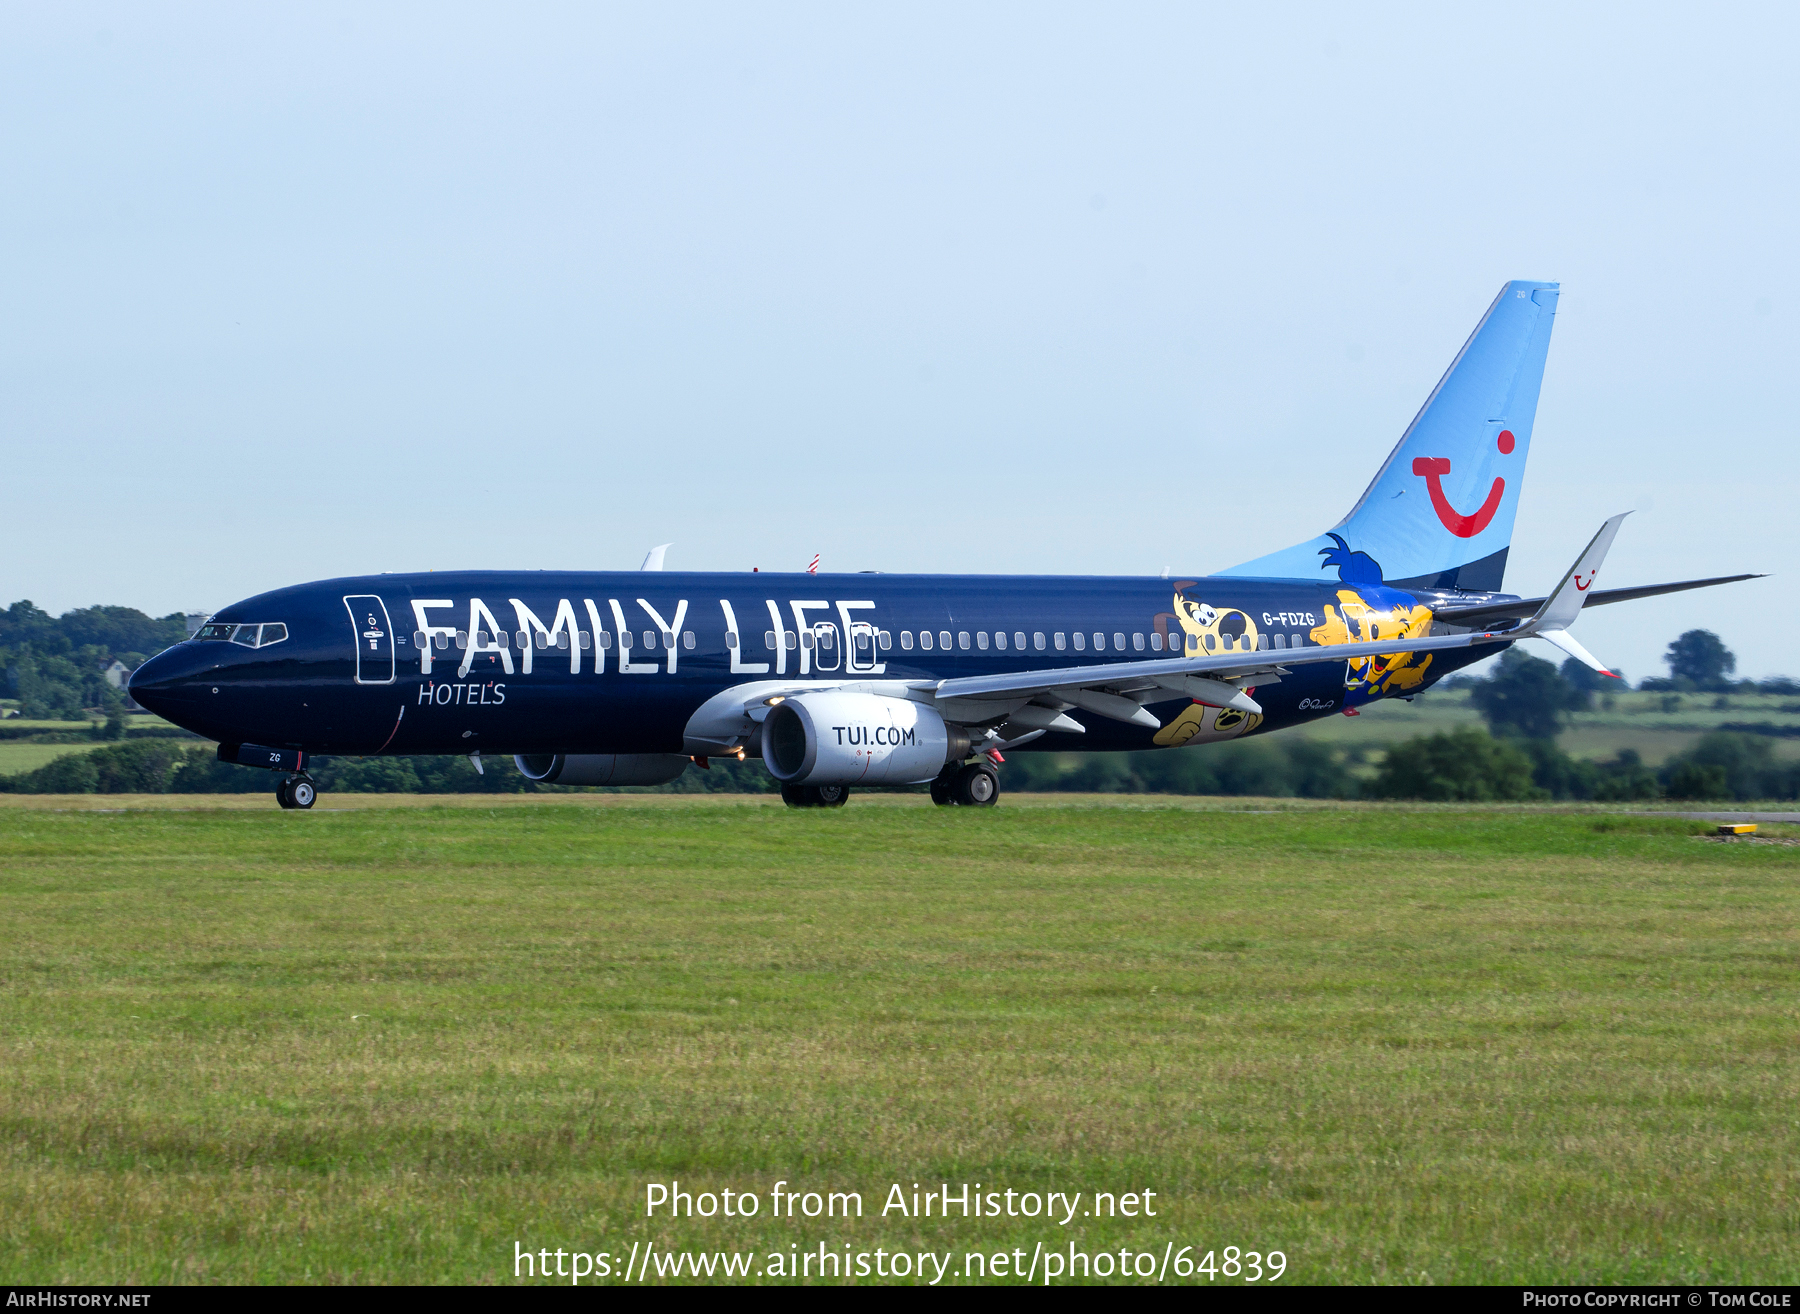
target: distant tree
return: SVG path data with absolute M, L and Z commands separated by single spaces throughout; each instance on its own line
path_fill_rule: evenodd
M 1493 674 L 1470 689 L 1470 699 L 1495 734 L 1511 734 L 1534 739 L 1553 739 L 1560 730 L 1565 713 L 1585 704 L 1586 696 L 1566 682 L 1552 663 L 1528 655 L 1515 647 L 1505 652 Z
M 1697 629 L 1685 632 L 1668 646 L 1665 656 L 1673 680 L 1687 682 L 1688 687 L 1709 690 L 1721 688 L 1727 684 L 1725 677 L 1736 670 L 1736 658 L 1715 633 Z
M 1732 797 L 1724 768 L 1715 764 L 1703 764 L 1691 762 L 1679 762 L 1670 770 L 1666 796 L 1672 799 L 1685 800 L 1716 800 Z
M 75 647 L 92 645 L 114 655 L 130 652 L 156 653 L 185 638 L 185 627 L 180 616 L 155 619 L 136 609 L 120 606 L 94 606 L 65 612 L 56 622 L 56 628 Z
M 1514 800 L 1542 795 L 1533 782 L 1533 761 L 1518 747 L 1473 728 L 1407 740 L 1390 748 L 1369 791 L 1374 797 L 1458 801 Z

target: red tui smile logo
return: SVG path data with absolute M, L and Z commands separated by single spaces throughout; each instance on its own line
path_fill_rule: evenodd
M 1444 527 L 1460 538 L 1470 538 L 1482 532 L 1491 522 L 1501 503 L 1505 487 L 1504 479 L 1496 476 L 1482 505 L 1472 514 L 1465 515 L 1457 511 L 1443 492 L 1441 477 L 1451 472 L 1452 464 L 1448 458 L 1433 458 L 1419 457 L 1412 462 L 1412 474 L 1425 477 L 1433 508 Z M 1498 436 L 1497 445 L 1502 454 L 1509 455 L 1515 448 L 1514 434 L 1504 430 Z

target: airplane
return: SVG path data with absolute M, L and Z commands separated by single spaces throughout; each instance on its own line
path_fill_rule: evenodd
M 274 772 L 282 808 L 312 808 L 318 791 L 306 765 L 319 755 L 445 754 L 510 756 L 528 780 L 569 785 L 655 785 L 718 759 L 761 758 L 792 807 L 842 806 L 853 788 L 927 784 L 935 804 L 994 805 L 1005 752 L 1056 749 L 1181 751 L 1292 726 L 1427 689 L 1447 674 L 1528 637 L 1546 640 L 1599 672 L 1607 669 L 1568 633 L 1582 609 L 1757 577 L 1738 575 L 1601 591 L 1592 589 L 1623 516 L 1609 518 L 1552 590 L 1532 598 L 1501 592 L 1560 285 L 1507 282 L 1350 513 L 1329 532 L 1216 573 L 1192 578 L 667 572 L 661 545 L 636 572 L 480 571 L 347 577 L 274 590 L 223 608 L 192 637 L 145 662 L 128 683 L 138 704 L 218 744 L 220 759 Z

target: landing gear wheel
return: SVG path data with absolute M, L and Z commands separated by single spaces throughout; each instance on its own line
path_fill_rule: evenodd
M 832 808 L 843 806 L 849 797 L 849 787 L 842 785 L 823 785 L 808 787 L 808 791 L 812 798 L 811 806 Z
M 954 804 L 953 787 L 952 782 L 937 780 L 933 780 L 929 786 L 930 796 L 934 804 L 941 806 L 950 806 Z
M 999 790 L 997 774 L 991 767 L 984 764 L 976 764 L 964 767 L 955 777 L 951 792 L 955 802 L 963 806 L 991 806 L 998 800 Z
M 276 799 L 280 807 L 285 810 L 297 807 L 290 792 L 293 781 L 285 779 L 278 783 L 275 793 Z
M 303 777 L 289 782 L 287 791 L 293 807 L 304 810 L 312 808 L 316 800 L 316 787 L 312 781 Z
M 782 784 L 781 789 L 781 795 L 785 804 L 792 808 L 800 808 L 816 806 L 815 801 L 810 798 L 806 787 L 794 784 Z

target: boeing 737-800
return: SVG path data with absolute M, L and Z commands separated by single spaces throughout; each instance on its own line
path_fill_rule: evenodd
M 1607 520 L 1554 589 L 1529 599 L 1501 592 L 1559 289 L 1554 283 L 1507 283 L 1351 512 L 1329 533 L 1210 575 L 1181 578 L 547 571 L 378 574 L 279 588 L 224 608 L 192 638 L 148 660 L 129 682 L 138 703 L 218 744 L 221 759 L 277 772 L 282 806 L 309 808 L 317 795 L 306 765 L 317 754 L 510 754 L 530 780 L 576 785 L 657 785 L 713 758 L 760 756 L 794 806 L 840 805 L 853 787 L 928 783 L 937 803 L 993 804 L 1004 751 L 1053 749 L 1189 751 L 1418 693 L 1449 673 L 1527 636 L 1546 640 L 1598 670 L 1604 669 L 1567 631 L 1584 607 L 1743 579 L 1748 575 L 1610 590 L 1592 588 L 1622 516 Z

